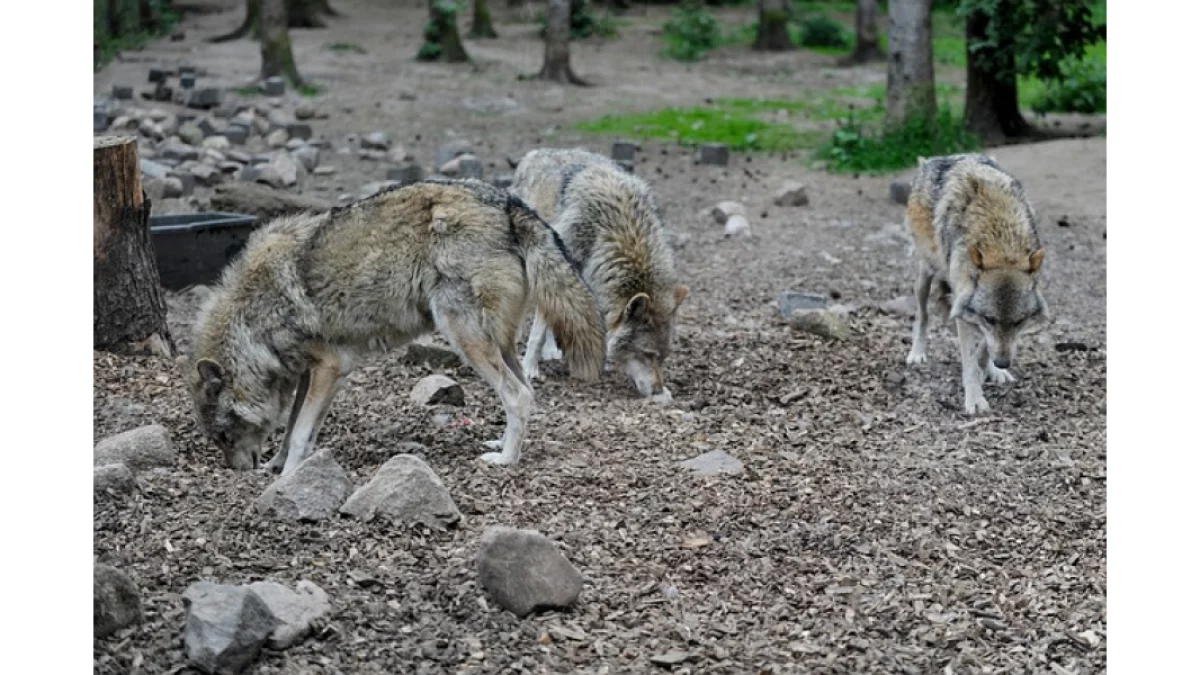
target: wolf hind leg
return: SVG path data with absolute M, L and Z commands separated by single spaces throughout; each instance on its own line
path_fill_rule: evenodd
M 563 355 L 561 350 L 558 346 L 553 331 L 548 328 L 546 334 L 546 339 L 541 352 L 541 360 L 557 360 L 561 359 Z
M 531 380 L 539 377 L 540 372 L 539 363 L 539 356 L 544 360 L 545 348 L 549 331 L 547 322 L 539 309 L 535 315 L 526 346 L 522 367 L 526 377 Z
M 914 287 L 914 291 L 916 302 L 916 314 L 914 318 L 911 349 L 905 360 L 908 365 L 924 364 L 927 360 L 927 337 L 929 316 L 928 305 L 934 274 L 927 263 L 920 261 L 918 267 L 918 272 Z

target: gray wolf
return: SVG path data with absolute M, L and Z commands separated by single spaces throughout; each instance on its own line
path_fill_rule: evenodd
M 1046 253 L 1036 230 L 1036 217 L 1020 182 L 998 166 L 994 159 L 981 154 L 960 154 L 920 160 L 907 205 L 906 222 L 912 233 L 918 260 L 915 290 L 917 309 L 907 363 L 913 366 L 927 361 L 928 306 L 931 300 L 943 318 L 956 322 L 961 356 L 965 411 L 970 415 L 991 409 L 981 390 L 984 378 L 996 383 L 1007 383 L 1016 379 L 1009 369 L 1014 359 L 1017 340 L 1021 334 L 1048 320 L 1048 312 L 1041 290 L 1040 273 Z
M 595 293 L 604 312 L 607 329 L 607 356 L 613 365 L 626 373 L 641 396 L 661 401 L 670 400 L 671 392 L 664 384 L 664 365 L 672 350 L 677 310 L 690 291 L 677 280 L 673 255 L 664 230 L 662 212 L 650 187 L 608 158 L 579 148 L 575 149 L 536 149 L 524 155 L 517 166 L 511 191 L 535 209 L 561 237 L 572 256 L 580 262 L 584 280 Z M 522 363 L 529 377 L 537 377 L 539 358 L 554 358 L 556 330 L 548 331 L 545 318 L 539 310 L 534 318 Z
M 198 317 L 194 353 L 183 361 L 200 428 L 223 451 L 229 466 L 243 471 L 257 466 L 265 438 L 279 420 L 289 395 L 295 393 L 283 445 L 267 467 L 289 473 L 310 453 L 335 394 L 364 354 L 398 347 L 436 328 L 498 394 L 507 417 L 504 434 L 481 459 L 496 464 L 517 463 L 534 398 L 516 355 L 516 335 L 531 303 L 546 316 L 562 343 L 571 372 L 584 379 L 598 378 L 604 359 L 604 325 L 598 306 L 553 230 L 517 197 L 477 180 L 430 180 L 381 193 L 346 207 L 279 218 L 254 232 L 241 255 L 230 264 Z

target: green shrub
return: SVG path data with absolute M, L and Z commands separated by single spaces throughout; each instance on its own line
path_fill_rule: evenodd
M 1058 80 L 1052 80 L 1045 83 L 1045 87 L 1033 101 L 1031 107 L 1038 114 L 1053 112 L 1093 114 L 1106 110 L 1106 67 L 1104 63 L 1093 60 L 1071 59 L 1063 65 L 1063 77 Z
M 841 23 L 823 14 L 804 18 L 800 22 L 800 44 L 805 47 L 829 47 L 842 48 L 852 46 L 853 38 Z
M 827 161 L 829 170 L 835 172 L 882 172 L 915 167 L 919 156 L 927 157 L 971 151 L 981 147 L 980 140 L 966 129 L 961 119 L 955 116 L 948 106 L 943 106 L 933 118 L 916 118 L 899 127 L 874 133 L 868 130 L 851 114 L 817 152 L 817 158 Z
M 664 25 L 663 33 L 666 44 L 666 54 L 672 58 L 683 61 L 692 61 L 700 59 L 720 44 L 721 36 L 720 28 L 716 19 L 709 11 L 698 5 L 689 5 L 673 10 L 671 19 Z

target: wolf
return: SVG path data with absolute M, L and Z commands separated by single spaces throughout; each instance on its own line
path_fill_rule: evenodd
M 197 319 L 194 351 L 182 364 L 201 430 L 218 445 L 230 467 L 243 471 L 257 467 L 265 438 L 281 418 L 288 396 L 295 392 L 282 446 L 266 468 L 290 474 L 312 451 L 319 431 L 337 391 L 364 355 L 397 347 L 436 329 L 499 395 L 507 419 L 502 439 L 490 442 L 482 460 L 500 465 L 517 463 L 535 397 L 516 357 L 516 335 L 530 305 L 536 306 L 559 336 L 572 374 L 585 379 L 597 379 L 604 364 L 605 330 L 600 308 L 555 232 L 517 197 L 480 181 L 435 179 L 389 190 L 343 208 L 278 218 L 253 233 L 242 253 L 228 266 Z
M 561 237 L 571 255 L 580 262 L 584 279 L 597 296 L 604 313 L 607 330 L 607 357 L 613 365 L 626 373 L 641 396 L 668 402 L 672 395 L 664 383 L 664 365 L 671 352 L 678 309 L 690 292 L 687 286 L 678 282 L 673 255 L 665 235 L 662 213 L 651 187 L 610 159 L 581 148 L 568 149 L 536 149 L 525 154 L 517 164 L 511 191 L 535 209 Z M 539 309 L 532 323 L 522 366 L 531 378 L 539 374 L 538 358 L 554 358 L 557 329 L 547 328 L 546 318 Z
M 984 378 L 996 383 L 1007 383 L 1016 379 L 1010 370 L 1019 335 L 1049 320 L 1047 306 L 1042 294 L 1041 273 L 1046 251 L 1039 239 L 1034 211 L 1020 182 L 1000 167 L 993 158 L 979 154 L 957 154 L 920 160 L 906 209 L 906 223 L 912 234 L 918 261 L 915 288 L 917 310 L 912 331 L 912 344 L 905 361 L 911 366 L 927 362 L 927 326 L 931 301 L 946 320 L 953 320 L 957 328 L 961 360 L 965 412 L 971 415 L 991 409 L 981 390 Z

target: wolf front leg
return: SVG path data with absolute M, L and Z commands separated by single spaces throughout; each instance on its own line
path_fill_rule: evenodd
M 346 377 L 353 367 L 353 359 L 348 355 L 338 352 L 334 352 L 310 370 L 309 386 L 300 409 L 286 437 L 287 445 L 282 452 L 286 452 L 282 470 L 283 476 L 291 473 L 311 454 L 320 430 L 326 418 L 334 398 L 344 383 Z
M 531 380 L 539 377 L 539 361 L 546 343 L 548 328 L 547 324 L 540 310 L 537 310 L 535 315 L 527 342 L 522 365 L 525 377 Z
M 923 260 L 918 263 L 918 272 L 914 287 L 914 291 L 916 302 L 916 312 L 913 325 L 911 348 L 905 362 L 910 365 L 924 364 L 927 360 L 928 304 L 932 282 L 935 274 Z
M 967 415 L 987 412 L 991 407 L 983 396 L 982 384 L 984 372 L 982 359 L 987 357 L 986 343 L 975 327 L 961 319 L 956 319 L 957 324 L 962 370 L 962 381 L 964 392 L 964 408 Z
M 286 427 L 285 436 L 281 447 L 264 468 L 268 473 L 280 473 L 285 466 L 292 437 L 296 422 L 307 398 L 311 380 L 311 368 L 303 373 L 296 387 L 290 414 Z

